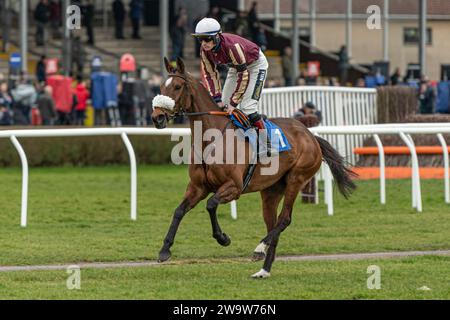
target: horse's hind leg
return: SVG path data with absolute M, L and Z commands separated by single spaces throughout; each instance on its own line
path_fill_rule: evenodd
M 277 220 L 275 228 L 268 233 L 268 235 L 260 242 L 268 245 L 268 250 L 264 261 L 263 268 L 258 272 L 252 275 L 253 278 L 264 278 L 270 276 L 270 272 L 275 256 L 276 249 L 281 232 L 287 228 L 291 222 L 292 211 L 294 203 L 301 189 L 308 180 L 303 177 L 297 177 L 295 178 L 291 176 L 287 180 L 287 184 L 283 206 L 282 210 Z
M 216 193 L 207 201 L 207 209 L 209 213 L 211 221 L 213 236 L 221 246 L 228 246 L 231 242 L 230 238 L 224 233 L 222 231 L 218 222 L 217 217 L 217 208 L 219 204 L 226 203 L 236 199 L 240 193 L 238 188 L 230 181 L 220 187 Z
M 191 184 L 189 184 L 183 200 L 181 204 L 177 208 L 173 216 L 172 221 L 162 247 L 159 253 L 159 257 L 158 262 L 163 262 L 169 259 L 171 255 L 170 248 L 173 245 L 174 239 L 180 223 L 185 214 L 190 210 L 203 199 L 208 195 L 207 191 L 201 188 L 195 186 Z
M 283 180 L 281 180 L 265 190 L 261 191 L 262 204 L 263 208 L 263 216 L 265 224 L 267 229 L 267 233 L 271 232 L 274 228 L 276 224 L 277 220 L 277 209 L 280 202 L 284 194 L 285 190 L 285 184 Z M 268 245 L 263 242 L 259 242 L 261 243 L 254 249 L 252 260 L 257 261 L 264 259 L 267 251 Z

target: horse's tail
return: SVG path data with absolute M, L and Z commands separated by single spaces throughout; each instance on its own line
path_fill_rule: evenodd
M 347 199 L 352 192 L 352 191 L 356 189 L 356 185 L 353 183 L 352 178 L 358 175 L 349 168 L 349 163 L 338 152 L 338 151 L 333 148 L 328 141 L 320 137 L 316 136 L 316 138 L 320 146 L 324 160 L 328 165 L 331 171 L 333 176 L 337 183 L 340 193 Z

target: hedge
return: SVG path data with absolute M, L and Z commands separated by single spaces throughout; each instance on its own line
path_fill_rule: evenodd
M 44 138 L 17 138 L 26 152 L 29 165 L 33 167 L 46 166 L 60 166 L 65 165 L 84 166 L 89 165 L 93 166 L 109 164 L 129 164 L 129 158 L 127 150 L 120 136 L 95 136 L 91 137 L 66 137 Z M 172 142 L 169 136 L 134 136 L 130 135 L 129 138 L 134 148 L 138 164 L 160 164 L 171 163 L 171 151 L 174 145 L 179 142 Z M 6 167 L 13 166 L 20 166 L 20 159 L 16 150 L 9 139 L 2 138 L 0 141 L 0 166 Z
M 417 112 L 418 108 L 418 102 L 417 89 L 409 87 L 397 86 L 383 86 L 377 88 L 377 113 L 378 123 L 390 123 L 403 122 L 405 118 Z

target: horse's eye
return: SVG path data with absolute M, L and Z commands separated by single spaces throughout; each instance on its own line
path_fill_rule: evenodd
M 181 89 L 181 86 L 179 85 L 175 85 L 175 90 L 177 90 Z

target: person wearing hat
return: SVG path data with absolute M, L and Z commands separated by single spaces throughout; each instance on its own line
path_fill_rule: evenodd
M 198 22 L 192 35 L 198 39 L 201 44 L 200 56 L 201 58 L 201 66 L 204 76 L 207 88 L 210 94 L 219 107 L 231 114 L 234 108 L 237 108 L 247 115 L 252 125 L 259 130 L 265 128 L 264 122 L 261 117 L 258 111 L 259 101 L 261 94 L 267 75 L 268 63 L 266 57 L 258 46 L 254 43 L 238 35 L 222 32 L 219 22 L 213 18 L 204 18 Z M 222 89 L 217 65 L 228 65 L 229 69 Z
M 318 126 L 322 120 L 322 115 L 320 111 L 316 110 L 316 106 L 311 102 L 309 101 L 304 103 L 302 108 L 293 114 L 294 119 L 299 121 L 308 128 Z M 302 203 L 315 203 L 316 197 L 315 191 L 316 189 L 316 180 L 314 176 L 304 187 L 302 191 Z
M 320 111 L 316 110 L 314 103 L 307 101 L 309 102 L 304 103 L 303 107 L 298 110 L 298 111 L 294 113 L 293 118 L 300 121 L 301 122 L 307 127 L 311 127 L 316 126 L 322 121 L 322 115 Z

